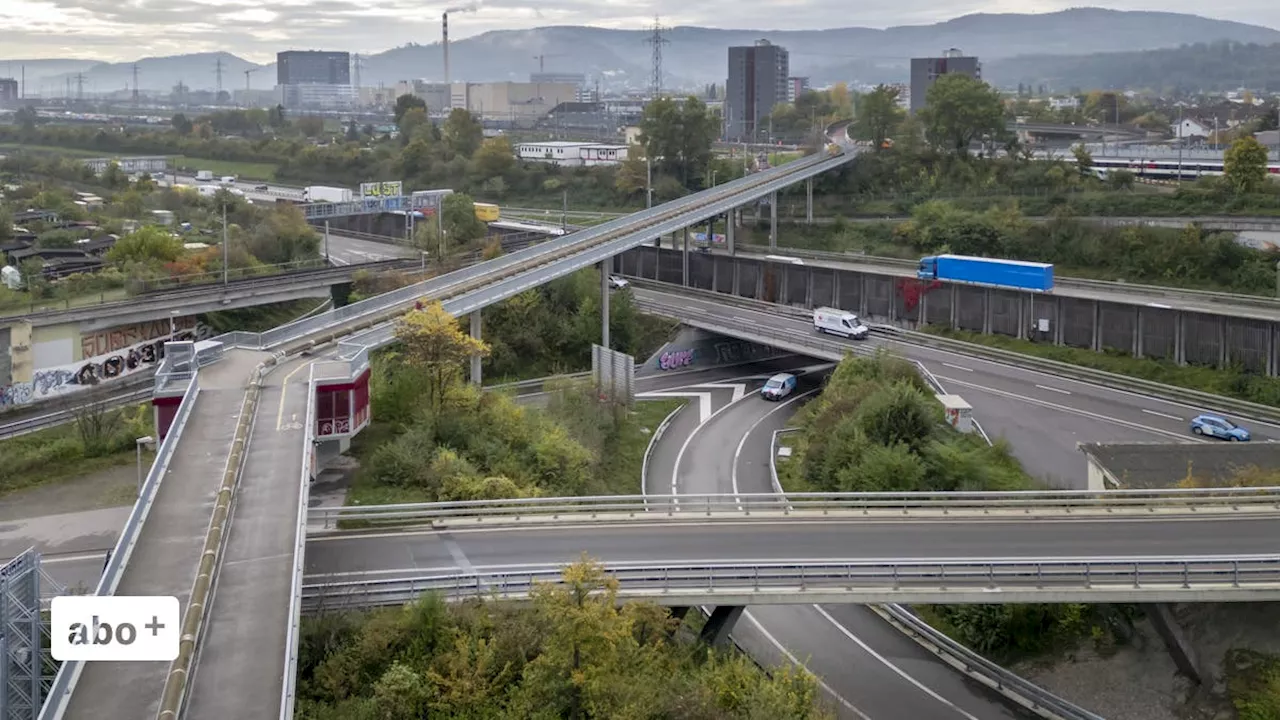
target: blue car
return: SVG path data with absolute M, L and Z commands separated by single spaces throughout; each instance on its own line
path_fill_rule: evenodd
M 764 399 L 769 400 L 779 400 L 790 395 L 796 386 L 796 376 L 786 373 L 781 373 L 771 377 L 761 389 L 761 394 Z
M 1199 436 L 1213 437 L 1234 442 L 1250 441 L 1251 437 L 1250 432 L 1245 428 L 1237 425 L 1225 418 L 1213 415 L 1203 414 L 1191 419 L 1190 428 L 1192 433 Z

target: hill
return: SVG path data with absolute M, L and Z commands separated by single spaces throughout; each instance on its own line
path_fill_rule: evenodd
M 1276 76 L 1275 68 L 1280 67 L 1280 43 L 1267 45 L 1218 42 L 1189 45 L 1178 48 L 1101 54 L 1079 57 L 1060 57 L 1045 55 L 1031 55 L 998 60 L 984 65 L 984 77 L 997 86 L 1012 87 L 1022 83 L 1034 86 L 1044 85 L 1056 92 L 1095 88 L 1140 89 L 1189 92 L 1234 90 L 1242 87 L 1280 91 L 1280 77 Z
M 675 27 L 665 35 L 670 42 L 664 49 L 665 86 L 686 88 L 725 81 L 727 48 L 766 39 L 792 51 L 792 75 L 810 76 L 815 83 L 903 81 L 907 78 L 910 57 L 933 55 L 952 47 L 977 55 L 989 66 L 1016 56 L 1074 55 L 1173 48 L 1197 42 L 1280 43 L 1280 32 L 1269 28 L 1178 13 L 1117 11 L 1095 8 L 1079 8 L 1046 14 L 973 14 L 930 25 L 899 26 L 882 29 L 850 27 L 802 31 L 728 30 L 700 27 Z M 547 72 L 579 72 L 608 89 L 642 88 L 648 85 L 650 62 L 648 31 L 574 26 L 557 26 L 523 30 L 494 31 L 450 43 L 452 79 L 478 81 L 527 80 L 536 55 L 545 55 Z M 250 77 L 255 89 L 274 85 L 274 65 L 258 66 L 225 52 L 139 60 L 139 80 L 144 90 L 168 92 L 179 80 L 196 90 L 213 88 L 215 60 L 220 56 L 225 64 L 223 88 L 244 87 L 244 69 L 261 68 Z M 363 57 L 362 82 L 370 86 L 417 78 L 443 80 L 442 48 L 438 42 L 425 45 L 414 44 Z M 131 84 L 131 63 L 103 64 L 85 70 L 86 86 L 100 92 L 123 88 Z M 82 71 L 74 69 L 52 73 L 46 82 L 64 83 L 61 73 Z M 34 87 L 32 66 L 28 66 L 28 87 Z

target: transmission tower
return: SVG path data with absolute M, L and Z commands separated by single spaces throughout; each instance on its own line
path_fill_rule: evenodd
M 222 80 L 223 72 L 223 63 L 220 57 L 216 60 L 216 89 L 215 102 L 220 103 L 221 95 L 223 91 L 223 84 Z
M 132 102 L 136 107 L 139 103 L 139 94 L 138 79 L 139 67 L 135 62 L 132 66 L 133 89 L 132 92 Z
M 79 73 L 73 77 L 76 81 L 76 101 L 83 101 L 83 87 L 85 76 L 81 73 Z
M 661 96 L 663 75 L 662 68 L 662 46 L 671 43 L 663 34 L 666 29 L 660 23 L 657 15 L 654 24 L 650 29 L 650 35 L 643 41 L 652 46 L 651 93 L 655 99 Z

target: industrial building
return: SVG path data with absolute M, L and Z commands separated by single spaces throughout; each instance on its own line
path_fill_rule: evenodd
M 532 83 L 497 82 L 493 83 L 453 83 L 450 87 L 450 108 L 464 108 L 483 121 L 503 126 L 527 128 L 532 128 L 553 109 L 563 103 L 574 102 L 579 89 L 577 85 L 566 83 Z
M 285 51 L 277 54 L 277 85 L 280 103 L 290 109 L 310 108 L 319 109 L 333 109 L 351 107 L 355 100 L 355 92 L 351 83 L 350 54 L 346 52 L 330 51 Z
M 910 88 L 910 112 L 914 114 L 924 107 L 929 87 L 942 75 L 960 73 L 981 80 L 981 66 L 977 56 L 965 56 L 960 50 L 953 48 L 946 51 L 942 57 L 916 58 L 911 59 Z
M 787 102 L 791 94 L 789 51 L 764 40 L 758 40 L 753 46 L 733 47 L 728 48 L 728 79 L 726 85 L 725 111 L 724 115 L 726 139 L 737 141 L 762 141 L 768 139 L 768 127 L 762 123 L 776 105 Z
M 626 160 L 628 155 L 628 145 L 614 145 L 573 141 L 547 141 L 541 142 L 520 143 L 516 148 L 517 155 L 522 161 L 537 162 L 544 162 L 561 166 L 570 167 L 617 164 Z
M 425 102 L 428 113 L 447 113 L 450 108 L 450 85 L 444 83 L 428 82 L 420 79 L 412 81 L 401 81 L 396 84 L 390 103 L 394 104 L 396 98 L 407 94 L 416 96 Z
M 12 78 L 0 78 L 0 105 L 9 105 L 16 104 L 20 98 L 20 86 L 18 81 Z

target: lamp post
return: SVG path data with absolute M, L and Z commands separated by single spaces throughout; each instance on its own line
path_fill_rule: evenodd
M 155 439 L 151 436 L 146 436 L 135 439 L 137 474 L 137 489 L 139 497 L 142 491 L 145 478 L 142 461 L 142 452 L 143 448 L 154 449 Z
M 181 311 L 179 310 L 171 310 L 169 318 L 170 324 L 169 341 L 173 342 L 176 338 L 176 318 Z
M 223 260 L 223 282 L 224 286 L 228 284 L 229 276 L 229 270 L 228 266 L 229 258 L 228 228 L 227 223 L 227 207 L 225 202 L 222 207 L 222 238 Z

